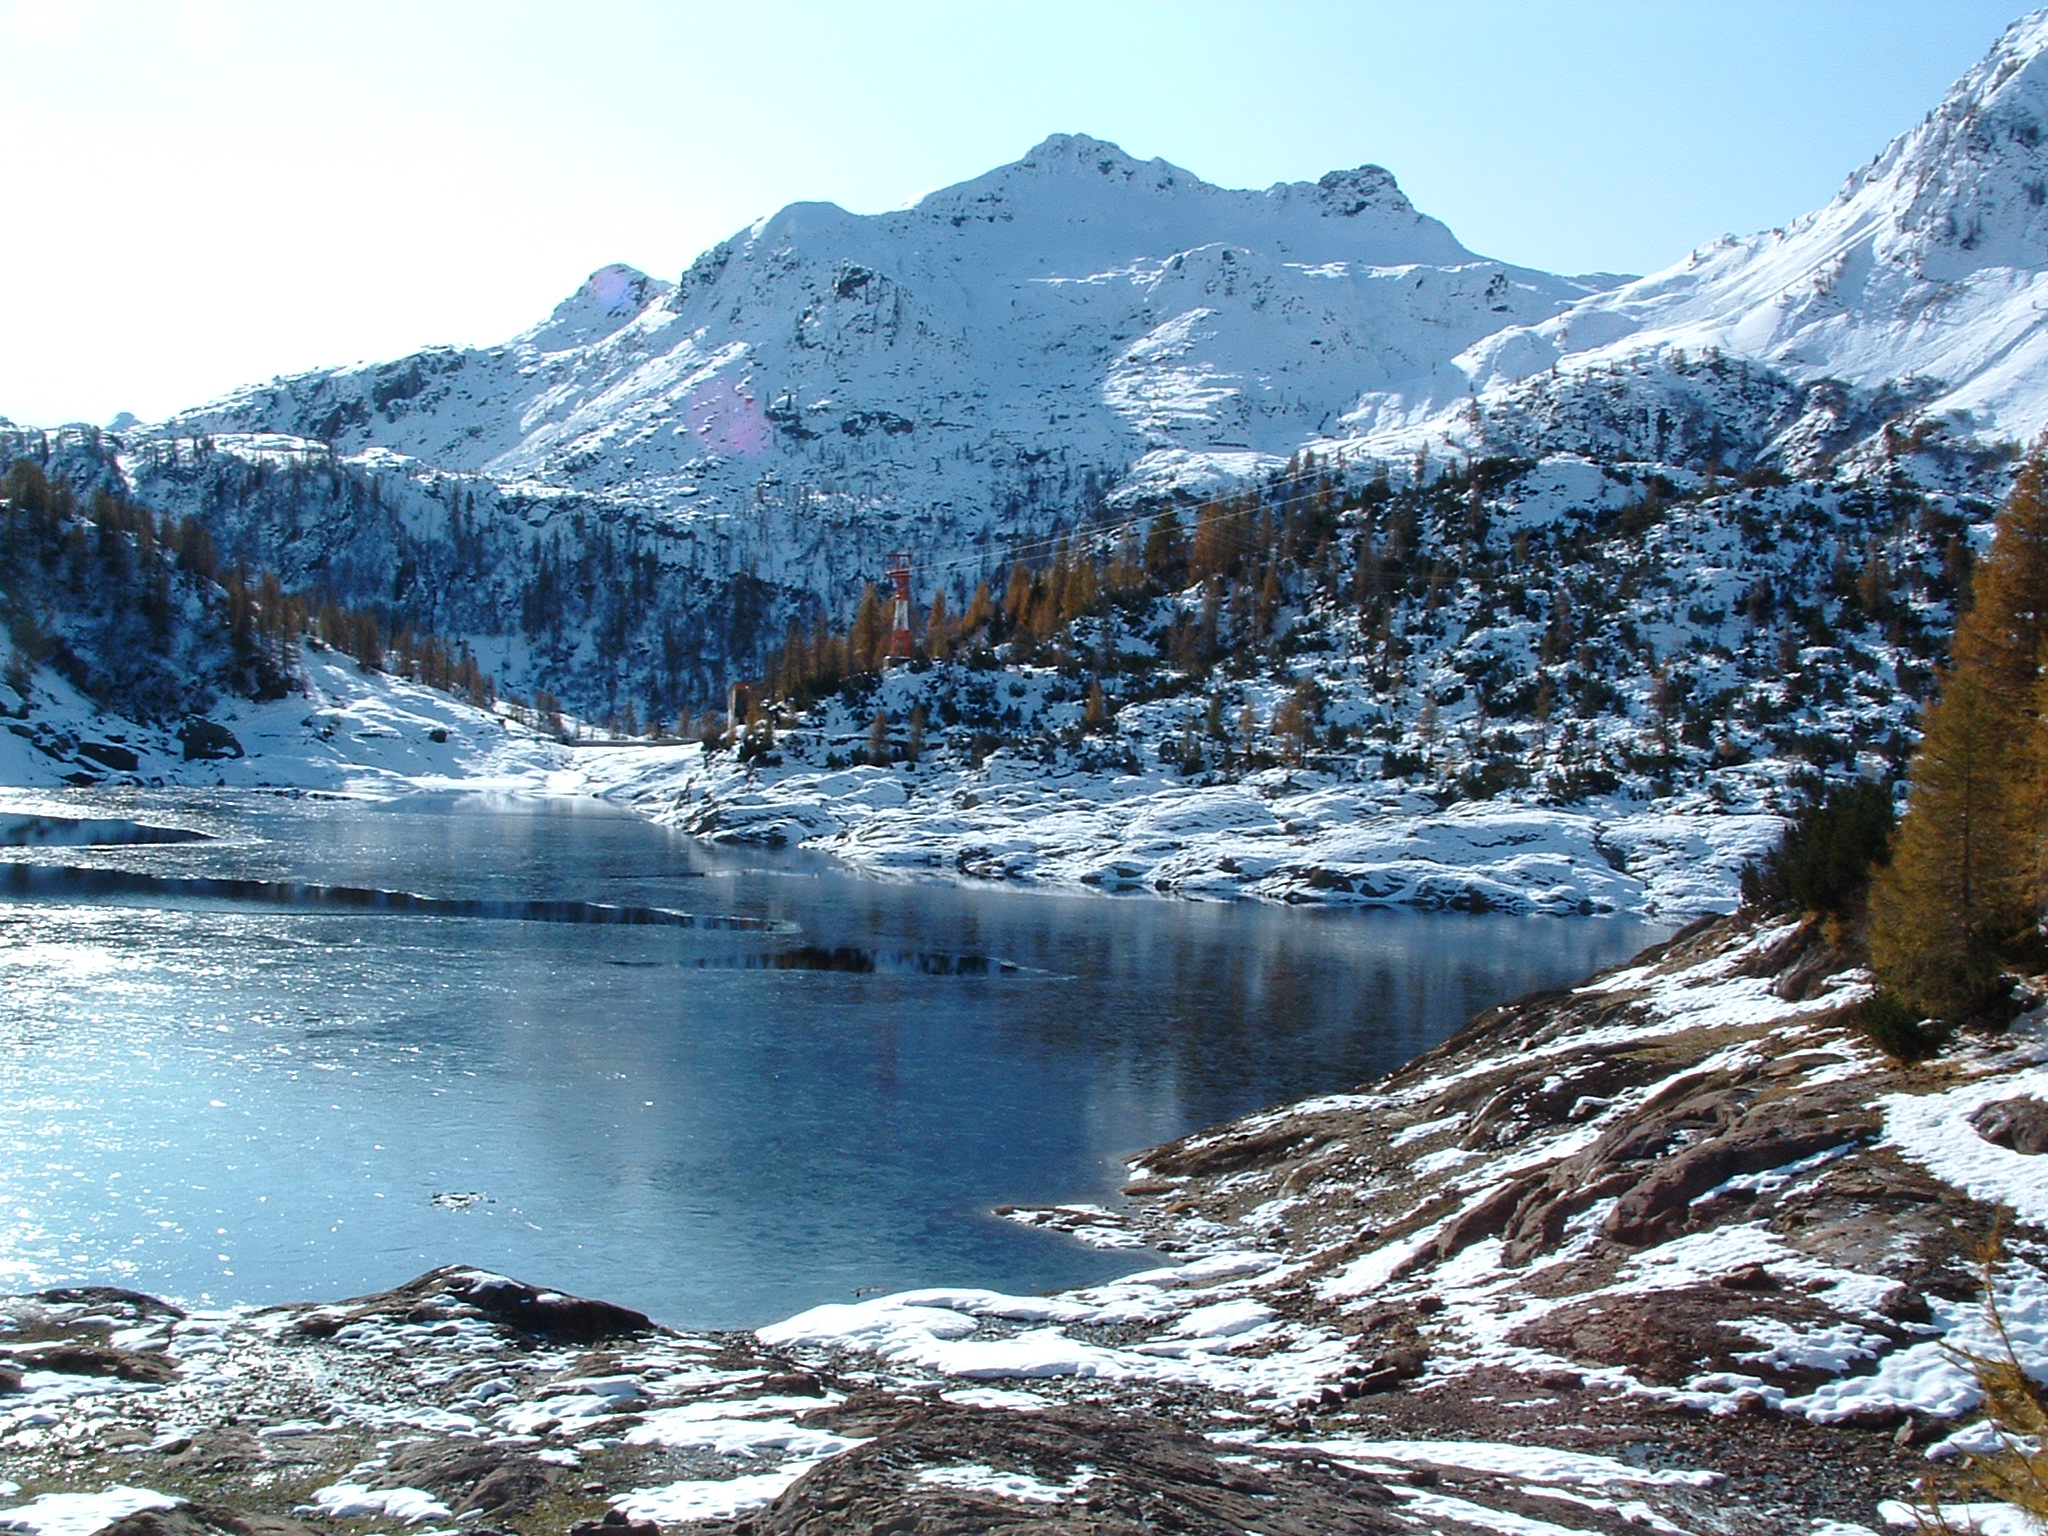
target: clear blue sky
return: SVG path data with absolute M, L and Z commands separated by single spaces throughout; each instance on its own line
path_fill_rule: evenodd
M 1261 186 L 1376 161 L 1475 251 L 1550 270 L 1655 270 L 1715 235 L 1777 225 L 1830 197 L 1849 171 L 1922 116 L 2020 10 L 1987 0 L 1180 0 L 960 0 L 960 4 L 458 0 L 0 0 L 0 142 L 8 145 L 8 210 L 0 253 L 0 414 L 27 424 L 159 415 L 277 371 L 398 354 L 424 343 L 499 341 L 540 318 L 592 268 L 616 259 L 671 277 L 700 249 L 787 201 L 816 198 L 877 212 L 1017 157 L 1050 131 L 1084 131 L 1230 186 Z

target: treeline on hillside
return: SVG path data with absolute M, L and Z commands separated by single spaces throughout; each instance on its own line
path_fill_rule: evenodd
M 1012 665 L 1091 659 L 1089 647 L 1071 633 L 1076 622 L 1120 610 L 1138 619 L 1153 600 L 1199 585 L 1203 593 L 1198 612 L 1176 620 L 1166 646 L 1170 661 L 1183 672 L 1201 670 L 1230 654 L 1247 655 L 1271 638 L 1281 605 L 1333 589 L 1340 579 L 1337 487 L 1328 479 L 1276 508 L 1257 490 L 1199 506 L 1190 532 L 1176 511 L 1162 511 L 1143 529 L 1063 536 L 1011 559 L 996 581 L 981 580 L 962 612 L 950 612 L 942 586 L 917 630 L 918 655 L 935 660 L 1006 644 Z M 793 626 L 763 672 L 768 691 L 799 706 L 836 689 L 848 678 L 878 672 L 888 656 L 891 621 L 889 605 L 871 582 L 843 628 L 822 620 L 808 632 Z
M 219 691 L 259 700 L 280 698 L 296 686 L 298 645 L 306 637 L 355 657 L 364 668 L 389 670 L 487 706 L 494 687 L 464 648 L 401 628 L 390 634 L 374 613 L 342 607 L 315 594 L 287 592 L 274 572 L 223 563 L 205 526 L 196 519 L 163 517 L 101 487 L 83 499 L 66 479 L 49 477 L 35 460 L 20 458 L 0 476 L 0 614 L 12 640 L 18 674 L 9 681 L 25 693 L 28 668 L 47 664 L 98 705 L 136 719 L 162 721 L 205 711 Z
M 1658 743 L 1632 771 L 1668 772 L 1687 755 L 1712 759 L 1731 720 L 1778 739 L 1780 749 L 1822 768 L 1872 750 L 1903 764 L 1907 742 L 1885 730 L 1820 741 L 1799 718 L 1818 699 L 1840 703 L 1845 675 L 1874 664 L 1849 650 L 1832 677 L 1800 662 L 1806 648 L 1880 644 L 1900 655 L 1902 684 L 1929 682 L 1950 607 L 1968 587 L 1971 560 L 1964 516 L 1911 493 L 1859 487 L 1830 512 L 1803 497 L 1768 515 L 1756 503 L 1788 482 L 1767 470 L 1682 490 L 1662 476 L 1616 465 L 1607 472 L 1630 496 L 1625 504 L 1499 531 L 1492 524 L 1502 497 L 1532 465 L 1499 458 L 1418 471 L 1407 484 L 1348 482 L 1306 453 L 1271 483 L 1113 530 L 1085 530 L 1020 550 L 955 610 L 943 585 L 918 629 L 918 655 L 980 666 L 1033 663 L 1061 667 L 1080 690 L 1107 689 L 1109 707 L 1304 668 L 1317 653 L 1350 650 L 1383 697 L 1418 689 L 1425 742 L 1436 713 L 1470 699 L 1490 725 L 1563 723 L 1554 741 L 1570 748 L 1574 722 L 1622 710 L 1618 676 L 1650 677 Z M 1716 645 L 1660 656 L 1638 622 L 1671 583 L 1648 537 L 1689 503 L 1727 495 L 1727 520 L 1746 551 L 1783 567 L 1749 582 L 1732 609 L 1685 613 L 1702 631 L 1729 622 L 1761 688 L 1695 683 Z M 879 671 L 889 652 L 889 606 L 881 589 L 869 585 L 847 621 L 791 628 L 765 670 L 762 692 L 798 709 Z M 1522 743 L 1494 736 L 1479 751 L 1459 788 L 1487 795 L 1528 780 Z M 1345 727 L 1322 719 L 1322 697 L 1311 682 L 1286 708 L 1295 750 L 1346 748 Z M 1534 627 L 1531 647 L 1461 643 L 1505 626 Z M 1237 735 L 1235 707 L 1210 711 L 1211 755 Z M 1415 673 L 1426 655 L 1441 657 L 1457 675 L 1425 683 Z M 1613 788 L 1613 775 L 1589 770 L 1573 792 Z M 1383 769 L 1396 777 L 1419 763 L 1401 757 Z M 1143 637 L 1143 646 L 1119 647 L 1118 633 Z
M 51 479 L 69 478 L 83 499 L 99 485 L 146 505 L 189 509 L 206 524 L 223 567 L 275 571 L 285 592 L 327 597 L 343 609 L 376 615 L 390 652 L 402 636 L 501 637 L 523 654 L 520 684 L 544 719 L 543 693 L 561 697 L 585 720 L 676 719 L 680 710 L 723 702 L 730 679 L 753 674 L 782 627 L 784 604 L 801 599 L 751 575 L 709 576 L 691 567 L 698 535 L 680 533 L 658 518 L 619 514 L 572 497 L 532 500 L 480 478 L 342 459 L 326 451 L 241 453 L 206 436 L 121 438 L 84 428 L 47 433 L 0 428 L 0 470 L 15 458 L 33 459 Z M 727 537 L 723 529 L 704 534 L 707 550 Z
M 380 615 L 386 631 L 519 637 L 528 656 L 528 685 L 567 697 L 580 715 L 624 726 L 639 717 L 673 723 L 683 710 L 723 699 L 730 676 L 752 672 L 774 632 L 767 617 L 780 599 L 776 589 L 744 572 L 717 583 L 675 566 L 676 536 L 656 523 L 573 506 L 533 505 L 471 476 L 400 474 L 320 455 L 244 458 L 200 438 L 149 444 L 138 478 L 203 506 L 223 553 L 246 565 L 278 569 L 288 588 L 329 593 L 337 603 Z

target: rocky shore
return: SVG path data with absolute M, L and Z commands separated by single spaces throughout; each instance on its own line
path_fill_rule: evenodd
M 295 1536 L 302 1532 L 741 1533 L 1045 1531 L 1623 1533 L 1785 1532 L 1837 1536 L 1909 1521 L 1913 1487 L 1989 1446 L 1974 1379 L 1954 1352 L 1989 1346 L 1980 1246 L 2000 1226 L 1996 1289 L 2011 1342 L 2037 1376 L 2048 1372 L 2048 1029 L 2038 1011 L 1912 1068 L 1890 1063 L 1846 1024 L 1867 980 L 1818 923 L 1714 919 L 1582 986 L 1501 1006 L 1383 1082 L 1245 1118 L 1142 1155 L 1125 1206 L 1012 1213 L 1099 1244 L 1148 1244 L 1168 1262 L 1088 1290 L 1034 1298 L 938 1289 L 825 1306 L 752 1334 L 678 1334 L 628 1310 L 458 1268 L 348 1303 L 198 1313 L 119 1289 L 71 1288 L 0 1300 L 0 1528 L 48 1536 Z

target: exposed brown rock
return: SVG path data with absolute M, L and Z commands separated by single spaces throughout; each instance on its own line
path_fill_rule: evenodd
M 176 1378 L 176 1364 L 166 1357 L 87 1343 L 60 1343 L 17 1352 L 14 1363 L 30 1369 L 97 1377 L 106 1377 L 139 1383 L 162 1384 Z
M 99 1286 L 69 1286 L 48 1289 L 35 1293 L 32 1299 L 53 1306 L 82 1309 L 83 1315 L 114 1317 L 136 1322 L 165 1319 L 181 1319 L 187 1314 L 174 1304 L 143 1293 L 119 1287 Z
M 661 1528 L 656 1522 L 632 1519 L 617 1509 L 607 1511 L 603 1518 L 579 1522 L 570 1528 L 569 1536 L 661 1536 Z
M 2016 1097 L 1984 1105 L 1971 1118 L 1971 1122 L 1987 1142 L 2027 1155 L 2048 1154 L 2048 1103 L 2032 1097 Z
M 398 1448 L 373 1485 L 386 1488 L 413 1487 L 432 1493 L 449 1505 L 457 1518 L 477 1514 L 502 1518 L 523 1512 L 552 1490 L 563 1476 L 563 1467 L 487 1442 L 423 1442 Z
M 611 1303 L 554 1292 L 527 1283 L 458 1266 L 445 1266 L 388 1291 L 307 1312 L 293 1325 L 299 1333 L 315 1338 L 331 1337 L 351 1321 L 378 1316 L 410 1322 L 434 1322 L 462 1316 L 480 1316 L 508 1328 L 555 1343 L 594 1344 L 656 1331 L 646 1314 Z
M 1564 1304 L 1510 1335 L 1511 1342 L 1547 1351 L 1585 1365 L 1622 1367 L 1651 1385 L 1677 1386 L 1704 1372 L 1740 1372 L 1785 1385 L 1804 1385 L 1822 1378 L 1812 1372 L 1780 1371 L 1738 1357 L 1759 1352 L 1763 1347 L 1740 1326 L 1745 1317 L 1762 1317 L 1804 1328 L 1842 1320 L 1836 1313 L 1804 1296 L 1770 1293 L 1751 1295 L 1736 1310 L 1727 1291 L 1717 1286 L 1693 1286 L 1680 1289 L 1600 1295 Z
M 149 1509 L 130 1514 L 101 1528 L 94 1536 L 315 1536 L 312 1528 L 290 1518 L 247 1511 L 227 1506 L 188 1503 L 169 1508 Z
M 248 1430 L 237 1427 L 227 1427 L 198 1435 L 180 1444 L 175 1442 L 165 1447 L 160 1467 L 171 1472 L 229 1474 L 265 1464 L 269 1459 L 262 1443 Z

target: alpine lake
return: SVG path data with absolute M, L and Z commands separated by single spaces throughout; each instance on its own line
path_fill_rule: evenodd
M 458 1261 L 626 1304 L 680 1327 L 755 1326 L 818 1303 L 932 1284 L 1030 1292 L 1085 1284 L 1159 1261 L 1147 1251 L 1096 1247 L 1001 1218 L 995 1207 L 1116 1201 L 1129 1157 L 1146 1147 L 1271 1103 L 1353 1088 L 1436 1043 L 1478 1009 L 1619 961 L 1666 931 L 1631 919 L 1274 908 L 865 876 L 807 854 L 715 847 L 592 802 L 436 792 L 378 801 L 252 793 L 77 791 L 0 820 L 0 1289 L 84 1282 L 128 1286 L 204 1305 L 342 1298 Z

